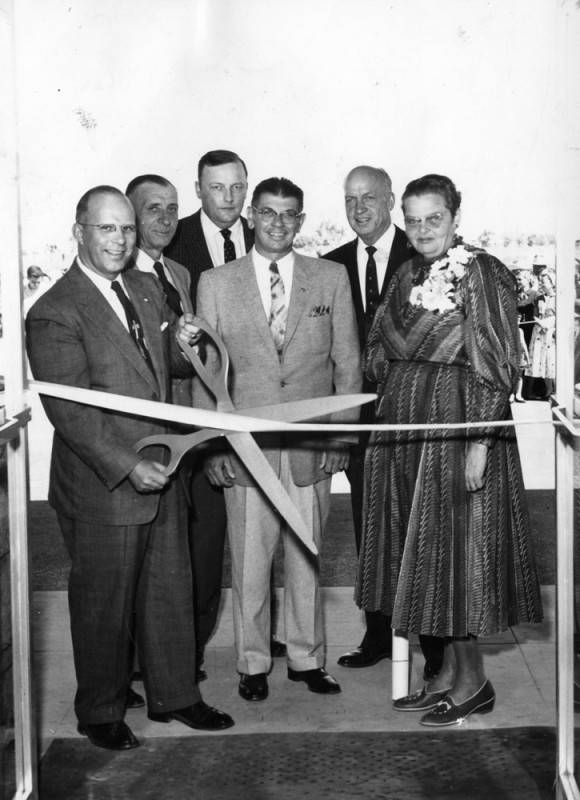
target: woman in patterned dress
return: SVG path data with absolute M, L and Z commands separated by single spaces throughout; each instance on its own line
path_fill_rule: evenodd
M 554 390 L 554 383 L 556 367 L 555 318 L 555 273 L 553 269 L 545 268 L 539 274 L 539 294 L 536 300 L 535 324 L 533 328 L 529 350 L 530 362 L 526 370 L 527 375 L 537 378 L 543 378 L 545 382 L 545 399 L 549 399 Z
M 496 695 L 485 675 L 476 638 L 497 633 L 520 621 L 541 621 L 542 611 L 514 427 L 480 427 L 476 429 L 438 429 L 373 433 L 366 458 L 363 537 L 355 592 L 360 608 L 392 615 L 393 629 L 446 638 L 443 670 L 418 693 L 394 701 L 399 711 L 426 711 L 421 724 L 436 726 L 459 724 L 470 713 L 492 711 Z M 520 365 L 516 280 L 503 264 L 483 250 L 465 245 L 456 237 L 461 196 L 448 177 L 429 174 L 408 184 L 402 199 L 407 235 L 419 254 L 398 269 L 377 312 L 365 353 L 365 368 L 368 378 L 378 383 L 377 422 L 400 424 L 483 422 L 510 419 L 509 397 L 517 381 Z

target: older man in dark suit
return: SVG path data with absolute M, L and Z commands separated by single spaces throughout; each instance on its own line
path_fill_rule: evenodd
M 391 216 L 395 200 L 390 177 L 384 169 L 362 165 L 354 168 L 347 175 L 344 186 L 346 214 L 351 227 L 357 235 L 355 239 L 328 253 L 323 257 L 345 265 L 348 273 L 356 315 L 360 346 L 364 348 L 377 306 L 381 302 L 390 280 L 400 265 L 416 254 L 404 232 L 392 223 Z M 341 656 L 338 661 L 339 665 L 352 668 L 369 667 L 391 656 L 390 619 L 379 612 L 366 612 L 366 632 L 359 647 Z M 357 553 L 360 547 L 362 526 L 364 456 L 369 434 L 361 432 L 358 444 L 351 449 L 350 462 L 346 473 L 351 487 L 351 501 Z M 427 670 L 429 674 L 439 669 L 442 650 L 438 641 L 431 642 L 423 639 L 422 644 L 427 657 Z M 361 411 L 361 422 L 370 424 L 375 421 L 373 405 L 365 405 Z M 377 387 L 365 380 L 362 391 L 375 392 Z
M 142 437 L 166 431 L 164 423 L 130 415 L 130 402 L 123 413 L 46 397 L 43 402 L 55 430 L 51 469 L 49 500 L 55 510 L 72 563 L 69 584 L 69 603 L 77 685 L 75 705 L 80 730 L 96 746 L 114 750 L 134 749 L 139 743 L 124 720 L 130 669 L 131 641 L 135 629 L 150 718 L 164 723 L 177 719 L 190 727 L 216 731 L 233 725 L 231 717 L 204 704 L 195 680 L 195 639 L 192 609 L 192 586 L 183 503 L 179 481 L 167 479 L 160 450 L 138 455 L 133 446 Z M 78 257 L 68 271 L 33 307 L 27 316 L 27 349 L 36 379 L 149 400 L 168 401 L 170 394 L 170 373 L 186 375 L 190 368 L 177 347 L 176 335 L 190 342 L 194 327 L 172 314 L 155 279 L 134 270 L 124 272 L 136 242 L 135 214 L 129 200 L 115 187 L 101 186 L 88 191 L 78 203 L 73 233 L 78 244 Z

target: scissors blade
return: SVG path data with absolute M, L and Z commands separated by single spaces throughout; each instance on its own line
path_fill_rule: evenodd
M 249 408 L 237 409 L 230 413 L 241 414 L 257 418 L 289 422 L 314 419 L 326 417 L 330 414 L 351 409 L 376 400 L 376 394 L 344 394 L 299 400 L 264 406 Z
M 318 551 L 313 539 L 312 532 L 305 523 L 298 510 L 273 470 L 266 457 L 255 441 L 251 434 L 245 433 L 230 434 L 226 433 L 226 438 L 254 479 L 259 487 L 263 490 L 267 497 L 290 527 L 311 553 L 318 556 Z

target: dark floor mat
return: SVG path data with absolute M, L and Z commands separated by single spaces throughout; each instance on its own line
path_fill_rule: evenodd
M 198 800 L 383 800 L 454 799 L 463 800 L 542 800 L 553 797 L 557 737 L 553 728 L 523 728 L 476 731 L 466 729 L 411 733 L 306 733 L 197 736 L 145 740 L 140 749 L 123 753 L 112 753 L 94 748 L 84 739 L 55 739 L 41 763 L 40 800 Z

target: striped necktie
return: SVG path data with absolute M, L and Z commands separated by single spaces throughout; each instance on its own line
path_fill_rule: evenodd
M 279 357 L 281 356 L 284 343 L 287 315 L 287 309 L 284 285 L 276 262 L 272 262 L 269 267 L 270 275 L 270 284 L 271 302 L 269 320 L 269 324 Z
M 111 288 L 118 298 L 124 310 L 129 332 L 141 355 L 147 364 L 153 374 L 155 374 L 150 354 L 147 348 L 144 337 L 142 325 L 132 302 L 117 279 L 111 282 Z

